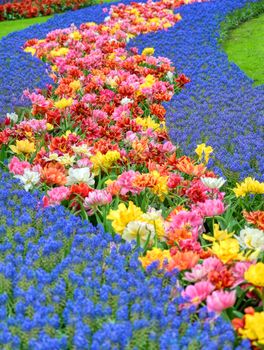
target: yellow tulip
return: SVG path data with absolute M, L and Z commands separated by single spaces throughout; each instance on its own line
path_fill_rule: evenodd
M 16 140 L 16 145 L 11 145 L 10 148 L 14 153 L 18 154 L 25 153 L 25 154 L 32 153 L 36 151 L 34 143 L 27 140 L 27 139 L 25 140 Z

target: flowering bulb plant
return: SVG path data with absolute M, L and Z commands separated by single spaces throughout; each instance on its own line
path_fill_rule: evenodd
M 233 346 L 235 341 L 235 334 L 232 326 L 221 318 L 212 321 L 204 307 L 198 313 L 192 308 L 181 309 L 182 296 L 175 296 L 177 275 L 157 271 L 154 266 L 148 268 L 145 274 L 138 259 L 139 252 L 132 243 L 122 242 L 119 235 L 112 236 L 99 226 L 95 227 L 86 221 L 72 215 L 62 206 L 37 208 L 41 195 L 36 191 L 32 194 L 23 190 L 16 179 L 12 179 L 8 173 L 0 173 L 0 232 L 1 236 L 0 249 L 0 279 L 1 283 L 0 298 L 0 342 L 2 350 L 55 349 L 83 350 L 88 349 L 94 350 L 119 348 L 126 350 L 137 348 L 167 350 L 197 347 L 202 348 L 207 345 L 213 348 L 238 349 L 251 349 L 247 339 Z
M 191 307 L 196 315 L 206 306 L 209 311 L 229 319 L 242 326 L 238 330 L 238 335 L 251 340 L 254 346 L 262 343 L 262 332 L 250 335 L 250 322 L 243 311 L 252 306 L 256 317 L 262 317 L 263 299 L 263 281 L 260 273 L 263 269 L 263 210 L 260 198 L 264 192 L 264 184 L 250 177 L 230 188 L 230 183 L 206 167 L 213 157 L 213 147 L 202 142 L 195 149 L 196 157 L 190 157 L 183 154 L 179 146 L 172 143 L 169 137 L 165 118 L 166 110 L 163 104 L 179 93 L 190 80 L 183 74 L 178 74 L 168 57 L 155 56 L 154 47 L 146 47 L 140 51 L 135 47 L 128 47 L 128 42 L 137 36 L 170 28 L 182 18 L 172 10 L 192 1 L 167 1 L 112 5 L 103 23 L 86 22 L 79 27 L 74 25 L 50 32 L 45 39 L 31 39 L 24 44 L 24 52 L 49 64 L 49 74 L 55 83 L 45 90 L 25 91 L 24 95 L 31 101 L 32 107 L 27 114 L 7 114 L 0 136 L 0 143 L 10 171 L 23 185 L 26 191 L 38 189 L 45 193 L 38 204 L 39 209 L 55 210 L 54 206 L 61 204 L 95 225 L 100 224 L 114 237 L 118 236 L 140 252 L 135 260 L 146 272 L 156 267 L 163 276 L 178 276 L 173 296 L 180 298 L 182 311 Z M 49 257 L 49 246 L 44 245 L 41 258 L 36 257 L 35 266 L 50 272 L 62 262 L 68 248 L 61 240 L 51 245 L 52 258 Z M 85 320 L 86 332 L 98 335 L 93 349 L 100 349 L 101 319 L 104 311 L 98 307 L 99 326 L 94 326 L 90 319 Z M 85 277 L 96 283 L 89 270 L 82 281 L 74 274 L 67 283 L 74 284 L 85 283 Z M 62 309 L 74 320 L 76 313 L 70 306 Z M 87 300 L 86 311 L 88 316 L 93 306 Z M 76 328 L 75 321 L 66 331 L 72 334 L 72 326 Z M 90 259 L 81 255 L 77 265 L 82 265 L 82 259 Z M 69 299 L 76 295 L 78 291 L 69 293 Z M 103 275 L 103 267 L 95 273 Z M 102 251 L 97 258 L 104 259 Z M 107 324 L 106 332 L 112 328 Z

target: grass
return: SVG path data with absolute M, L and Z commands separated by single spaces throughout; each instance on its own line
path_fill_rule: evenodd
M 44 16 L 42 17 L 37 17 L 26 19 L 15 20 L 5 21 L 0 22 L 0 39 L 8 34 L 13 32 L 22 30 L 32 25 L 46 22 L 48 19 L 52 17 L 53 16 Z M 103 3 L 114 2 L 119 0 L 102 0 Z M 100 0 L 94 0 L 94 4 L 98 3 L 102 3 L 101 2 Z
M 32 25 L 37 24 L 43 23 L 47 21 L 48 19 L 52 17 L 53 16 L 45 16 L 43 17 L 37 17 L 26 19 L 16 20 L 8 21 L 4 21 L 0 22 L 0 39 L 5 36 L 12 32 L 21 30 L 26 28 Z
M 244 23 L 239 25 L 236 29 L 230 31 L 227 37 L 222 44 L 224 49 L 228 56 L 229 60 L 233 62 L 239 66 L 248 76 L 254 80 L 254 85 L 260 85 L 264 84 L 264 47 L 263 43 L 264 33 L 264 14 L 261 15 L 248 21 Z

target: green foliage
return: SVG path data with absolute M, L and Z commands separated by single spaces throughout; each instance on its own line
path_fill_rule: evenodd
M 261 0 L 260 2 L 247 4 L 244 8 L 236 10 L 227 16 L 224 22 L 223 21 L 221 25 L 220 40 L 221 44 L 223 41 L 228 39 L 231 30 L 236 28 L 241 24 L 264 13 L 264 0 Z
M 264 2 L 263 0 L 259 2 L 250 4 L 243 8 L 234 12 L 227 17 L 225 22 L 222 23 L 221 27 L 220 40 L 219 40 L 228 56 L 229 60 L 237 64 L 248 76 L 254 80 L 254 85 L 260 85 L 264 83 L 264 63 L 263 59 L 264 53 L 263 39 L 264 35 Z

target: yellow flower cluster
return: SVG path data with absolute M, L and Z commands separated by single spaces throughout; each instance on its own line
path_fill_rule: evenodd
M 58 71 L 58 67 L 55 65 L 51 65 L 51 68 L 53 72 L 57 72 Z
M 213 243 L 213 245 L 210 250 L 224 263 L 226 263 L 233 260 L 242 260 L 243 258 L 242 254 L 240 254 L 240 250 L 239 243 L 236 239 L 230 238 L 229 239 L 225 239 L 218 242 L 217 241 Z
M 54 129 L 54 126 L 52 124 L 48 123 L 47 122 L 46 127 L 47 131 L 50 131 Z
M 148 117 L 141 118 L 143 117 L 138 117 L 136 118 L 136 122 L 137 124 L 142 126 L 144 130 L 147 130 L 149 128 L 150 128 L 156 131 L 162 130 L 166 130 L 165 122 L 156 123 L 149 115 Z
M 131 8 L 129 11 L 130 13 L 138 17 L 140 14 L 139 10 L 135 8 Z
M 115 34 L 119 29 L 120 31 L 120 25 L 121 24 L 117 23 L 111 28 L 110 32 L 112 35 Z M 108 31 L 108 26 L 107 29 Z
M 142 51 L 142 55 L 149 55 L 149 56 L 154 54 L 155 51 L 154 48 L 146 48 Z
M 210 155 L 213 151 L 213 148 L 211 146 L 207 146 L 205 145 L 207 144 L 203 143 L 198 145 L 197 146 L 195 150 L 195 151 L 199 158 L 199 160 L 200 162 L 203 158 L 205 162 L 206 165 L 208 163 Z
M 50 153 L 49 156 L 44 158 L 47 161 L 55 161 L 65 166 L 73 166 L 75 160 L 75 156 L 74 155 L 72 156 L 68 153 L 66 153 L 61 156 L 60 156 L 56 153 Z
M 253 343 L 253 345 L 264 345 L 264 312 L 256 312 L 253 314 L 246 314 L 245 317 L 245 325 L 243 329 L 239 328 L 241 329 L 238 330 L 240 335 L 245 339 L 250 339 Z
M 228 231 L 226 230 L 222 230 L 219 228 L 219 224 L 214 224 L 213 229 L 213 231 L 214 235 L 212 236 L 206 235 L 208 234 L 203 234 L 203 238 L 209 241 L 213 242 L 218 241 L 222 241 L 231 238 L 234 232 L 228 233 Z
M 63 98 L 59 100 L 54 103 L 54 106 L 59 109 L 63 109 L 68 107 L 72 105 L 73 101 L 73 99 L 72 98 L 66 99 L 67 98 Z
M 106 172 L 121 158 L 120 153 L 117 151 L 109 151 L 105 154 L 100 153 L 102 152 L 98 152 L 93 156 L 90 159 L 93 165 L 93 171 L 94 175 L 98 175 L 100 172 L 102 170 Z
M 151 174 L 156 181 L 156 183 L 151 189 L 152 192 L 158 196 L 161 201 L 164 201 L 165 198 L 168 193 L 168 185 L 167 187 L 168 176 L 163 176 L 157 171 L 155 170 L 151 172 Z
M 67 138 L 71 135 L 75 135 L 76 137 L 76 132 L 72 132 L 72 131 L 68 129 L 67 131 L 66 129 L 66 131 L 62 136 L 66 138 Z
M 213 242 L 213 246 L 209 250 L 219 258 L 219 259 L 225 263 L 232 260 L 242 260 L 251 261 L 257 259 L 260 251 L 258 250 L 253 252 L 251 251 L 246 253 L 244 252 L 240 252 L 240 242 L 237 238 L 232 238 L 234 232 L 229 233 L 227 230 L 221 230 L 218 224 L 214 224 L 213 236 L 205 234 L 203 234 L 203 238 L 208 241 Z
M 154 262 L 157 261 L 159 262 L 159 267 L 157 268 L 161 269 L 162 268 L 165 261 L 167 261 L 171 260 L 171 256 L 169 250 L 163 250 L 159 248 L 153 248 L 152 250 L 148 250 L 146 254 L 146 256 L 138 258 L 141 263 L 144 269 Z
M 73 81 L 69 84 L 69 85 L 72 90 L 76 91 L 80 89 L 81 88 L 81 84 L 79 80 L 75 80 Z
M 258 181 L 250 177 L 247 177 L 243 182 L 239 184 L 239 183 L 236 184 L 236 188 L 233 189 L 234 193 L 235 193 L 236 197 L 243 197 L 247 194 L 249 193 L 256 194 L 264 194 L 264 184 L 263 182 L 261 183 Z
M 155 230 L 155 232 L 160 240 L 162 240 L 163 239 L 165 235 L 164 220 L 162 216 L 157 214 L 158 213 L 145 213 L 147 214 L 143 214 L 139 220 L 148 224 L 150 224 L 154 226 Z
M 122 235 L 127 227 L 127 225 L 136 222 L 135 228 L 139 233 L 141 238 L 146 235 L 145 229 L 149 230 L 151 228 L 159 238 L 159 239 L 163 239 L 165 233 L 164 224 L 164 220 L 159 212 L 149 212 L 144 214 L 141 209 L 135 205 L 131 200 L 127 208 L 123 202 L 118 205 L 118 209 L 115 210 L 111 209 L 107 217 L 107 219 L 112 221 L 112 226 L 115 231 L 116 232 Z M 132 229 L 132 225 L 130 225 L 130 231 L 129 236 L 126 231 L 126 235 L 127 239 L 130 235 L 131 240 L 137 238 L 137 232 L 134 232 L 134 229 Z M 142 223 L 140 231 L 138 228 L 140 223 Z M 145 228 L 143 231 L 143 226 Z
M 24 49 L 24 52 L 28 53 L 32 53 L 31 54 L 33 57 L 36 52 L 36 49 L 31 47 L 28 47 Z
M 86 24 L 85 22 L 86 26 L 91 27 L 97 26 L 98 25 L 94 22 L 86 22 Z
M 52 50 L 50 53 L 51 56 L 54 57 L 66 56 L 68 54 L 69 50 L 68 48 L 63 47 L 61 48 Z
M 251 283 L 255 286 L 262 287 L 264 287 L 264 263 L 260 262 L 256 263 L 258 264 L 254 264 L 250 266 L 248 270 L 244 273 L 244 277 L 247 281 Z
M 11 145 L 10 148 L 14 153 L 18 154 L 25 153 L 25 154 L 32 153 L 36 151 L 34 143 L 29 141 L 26 139 L 24 140 L 16 140 L 16 145 Z
M 156 81 L 154 76 L 150 74 L 148 74 L 145 78 L 145 79 L 144 83 L 140 85 L 140 90 L 142 90 L 144 88 L 151 88 L 155 82 Z
M 117 210 L 115 210 L 111 209 L 107 217 L 108 220 L 112 220 L 112 226 L 117 233 L 122 234 L 125 228 L 129 222 L 138 220 L 142 215 L 143 213 L 140 208 L 135 205 L 132 201 L 129 201 L 129 205 L 127 209 L 124 203 L 120 203 Z
M 70 38 L 76 40 L 77 41 L 81 39 L 82 37 L 81 33 L 79 31 L 76 31 L 72 32 L 69 36 Z

